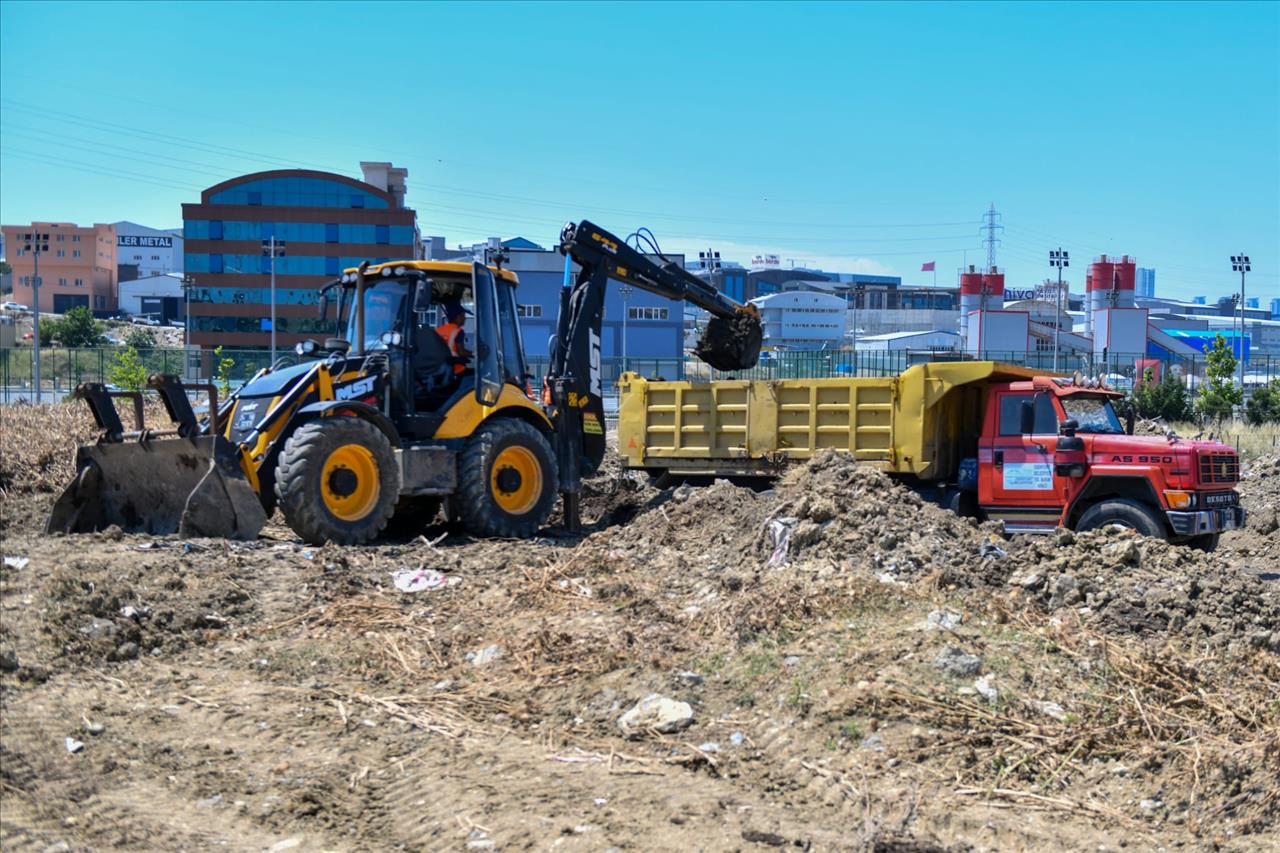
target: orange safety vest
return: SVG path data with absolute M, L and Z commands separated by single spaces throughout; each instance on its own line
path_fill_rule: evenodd
M 459 339 L 463 330 L 460 326 L 451 322 L 446 322 L 437 327 L 435 331 L 443 339 L 451 353 L 455 356 L 461 356 L 458 347 Z M 454 364 L 453 368 L 454 374 L 462 374 L 465 370 L 465 365 L 461 364 Z

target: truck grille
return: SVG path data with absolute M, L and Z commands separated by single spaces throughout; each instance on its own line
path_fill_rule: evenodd
M 1232 483 L 1237 482 L 1239 475 L 1239 464 L 1238 457 L 1233 454 L 1207 454 L 1199 457 L 1199 482 L 1207 484 Z

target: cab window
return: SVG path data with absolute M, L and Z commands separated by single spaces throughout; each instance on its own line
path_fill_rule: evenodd
M 1058 421 L 1051 396 L 1047 394 L 1007 394 L 1001 397 L 999 415 L 999 436 L 1018 436 L 1022 434 L 1020 428 L 1020 408 L 1023 401 L 1034 400 L 1035 422 L 1034 434 L 1056 434 L 1058 430 Z

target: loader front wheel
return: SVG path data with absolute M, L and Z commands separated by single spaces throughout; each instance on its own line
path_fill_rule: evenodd
M 535 535 L 548 518 L 555 504 L 559 488 L 557 468 L 549 441 L 531 424 L 512 418 L 503 418 L 485 424 L 473 434 L 460 456 L 457 507 L 463 527 L 471 534 L 480 537 L 528 538 Z
M 377 538 L 394 512 L 400 490 L 400 473 L 392 447 L 383 432 L 369 422 L 355 417 L 336 416 L 302 424 L 286 442 L 275 472 L 275 488 L 279 507 L 291 529 L 309 544 L 335 543 L 345 545 L 362 544 Z

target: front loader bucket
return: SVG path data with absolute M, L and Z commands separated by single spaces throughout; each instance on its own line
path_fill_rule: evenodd
M 242 473 L 237 449 L 220 434 L 186 438 L 148 438 L 83 446 L 77 450 L 77 475 L 54 505 L 45 532 L 92 532 L 117 524 L 124 531 L 162 535 L 176 533 L 184 537 L 255 538 L 267 519 L 259 498 Z
M 754 307 L 745 307 L 731 318 L 711 317 L 694 350 L 696 356 L 714 368 L 724 371 L 746 370 L 756 366 L 763 340 L 763 325 Z

